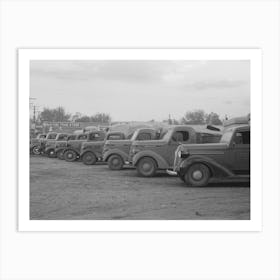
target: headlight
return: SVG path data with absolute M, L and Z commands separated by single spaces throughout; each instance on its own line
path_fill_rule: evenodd
M 179 150 L 177 154 L 179 158 L 181 158 L 182 152 L 180 151 Z

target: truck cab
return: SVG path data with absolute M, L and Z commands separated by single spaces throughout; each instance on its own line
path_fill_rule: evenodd
M 160 135 L 160 131 L 152 128 L 140 128 L 135 131 L 130 139 L 120 140 L 106 140 L 103 151 L 103 160 L 108 163 L 108 167 L 112 170 L 119 170 L 123 168 L 124 164 L 128 163 L 129 153 L 131 146 L 134 141 L 155 140 L 159 139 Z
M 237 125 L 231 125 L 225 128 L 225 129 L 219 143 L 202 145 L 198 144 L 184 144 L 179 146 L 175 153 L 175 157 L 173 171 L 167 171 L 171 175 L 177 175 L 189 186 L 206 186 L 210 180 L 217 179 L 223 180 L 224 179 L 247 181 L 250 179 L 250 125 L 239 124 Z
M 56 156 L 57 158 L 63 160 L 64 158 L 64 153 L 65 149 L 67 146 L 68 141 L 72 140 L 76 140 L 78 136 L 78 134 L 72 134 L 68 135 L 68 136 L 66 140 L 58 141 L 55 143 L 55 148 L 54 146 Z
M 67 139 L 69 135 L 70 134 L 64 133 L 58 133 L 56 136 L 56 138 L 48 141 L 47 143 L 46 141 L 44 153 L 49 157 L 51 158 L 55 158 L 56 156 L 55 147 L 57 142 L 65 142 Z
M 89 142 L 85 142 L 82 144 L 81 151 L 81 158 L 84 164 L 89 165 L 93 165 L 98 161 L 102 161 L 102 154 L 105 143 L 105 142 L 110 141 L 115 141 L 119 142 L 120 141 L 124 141 L 125 137 L 125 134 L 121 132 L 109 132 L 108 134 L 107 132 L 105 139 L 103 139 L 99 141 Z
M 83 143 L 87 142 L 87 143 L 91 142 L 102 141 L 104 140 L 106 136 L 105 132 L 101 131 L 90 131 L 92 132 L 88 132 L 80 134 L 79 134 L 75 140 L 69 140 L 66 147 L 64 151 L 64 156 L 65 160 L 71 162 L 77 160 L 81 155 L 81 148 L 83 144 Z
M 182 125 L 171 127 L 166 133 L 160 140 L 152 141 L 148 140 L 142 141 L 134 141 L 131 146 L 129 158 L 132 166 L 136 167 L 137 171 L 140 176 L 149 177 L 154 176 L 157 170 L 165 170 L 173 166 L 175 152 L 178 146 L 182 144 L 197 143 L 218 142 L 221 137 L 221 132 L 206 129 L 202 129 L 199 127 Z

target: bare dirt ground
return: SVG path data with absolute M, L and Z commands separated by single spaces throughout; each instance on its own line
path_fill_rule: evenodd
M 238 184 L 234 183 L 212 184 L 203 188 L 189 188 L 178 178 L 162 173 L 153 178 L 146 178 L 138 177 L 136 171 L 130 168 L 119 171 L 110 171 L 106 165 L 101 163 L 94 166 L 87 166 L 80 162 L 71 163 L 39 156 L 31 156 L 30 161 L 30 219 L 47 220 L 105 219 L 125 219 L 129 220 L 142 219 L 168 220 L 173 219 L 198 219 L 202 220 L 217 219 L 229 220 L 236 219 L 250 219 L 250 192 L 249 183 Z

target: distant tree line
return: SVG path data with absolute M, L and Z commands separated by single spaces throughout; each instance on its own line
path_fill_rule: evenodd
M 219 115 L 216 113 L 212 112 L 208 114 L 206 113 L 202 110 L 195 110 L 193 111 L 188 111 L 181 120 L 181 123 L 184 124 L 207 124 L 218 125 L 222 125 L 222 122 Z
M 110 115 L 106 113 L 97 113 L 91 116 L 86 115 L 82 115 L 82 114 L 78 112 L 72 115 L 72 114 L 67 113 L 63 107 L 59 107 L 52 109 L 44 108 L 37 118 L 41 121 L 56 122 L 64 122 L 68 121 L 81 122 L 92 122 L 107 123 L 111 123 L 112 119 Z M 187 111 L 183 117 L 179 120 L 172 119 L 164 120 L 171 124 L 203 124 L 222 125 L 222 121 L 217 113 L 211 112 L 212 113 L 207 113 L 200 109 L 191 111 Z
M 52 109 L 48 108 L 44 108 L 40 113 L 37 118 L 41 121 L 56 122 L 64 122 L 68 121 L 81 122 L 92 122 L 109 123 L 111 122 L 111 118 L 109 114 L 105 113 L 97 113 L 91 116 L 83 115 L 80 113 L 72 114 L 66 113 L 65 109 L 63 107 L 59 107 Z

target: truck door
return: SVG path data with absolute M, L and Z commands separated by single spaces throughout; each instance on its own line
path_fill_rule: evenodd
M 190 135 L 189 131 L 181 130 L 183 131 L 174 131 L 167 147 L 166 152 L 164 155 L 164 156 L 170 167 L 173 166 L 174 160 L 175 152 L 177 148 L 180 144 L 184 144 L 188 143 L 190 139 Z
M 234 134 L 232 141 L 232 145 L 231 150 L 233 162 L 233 169 L 236 174 L 246 174 L 250 173 L 250 130 L 237 130 Z

